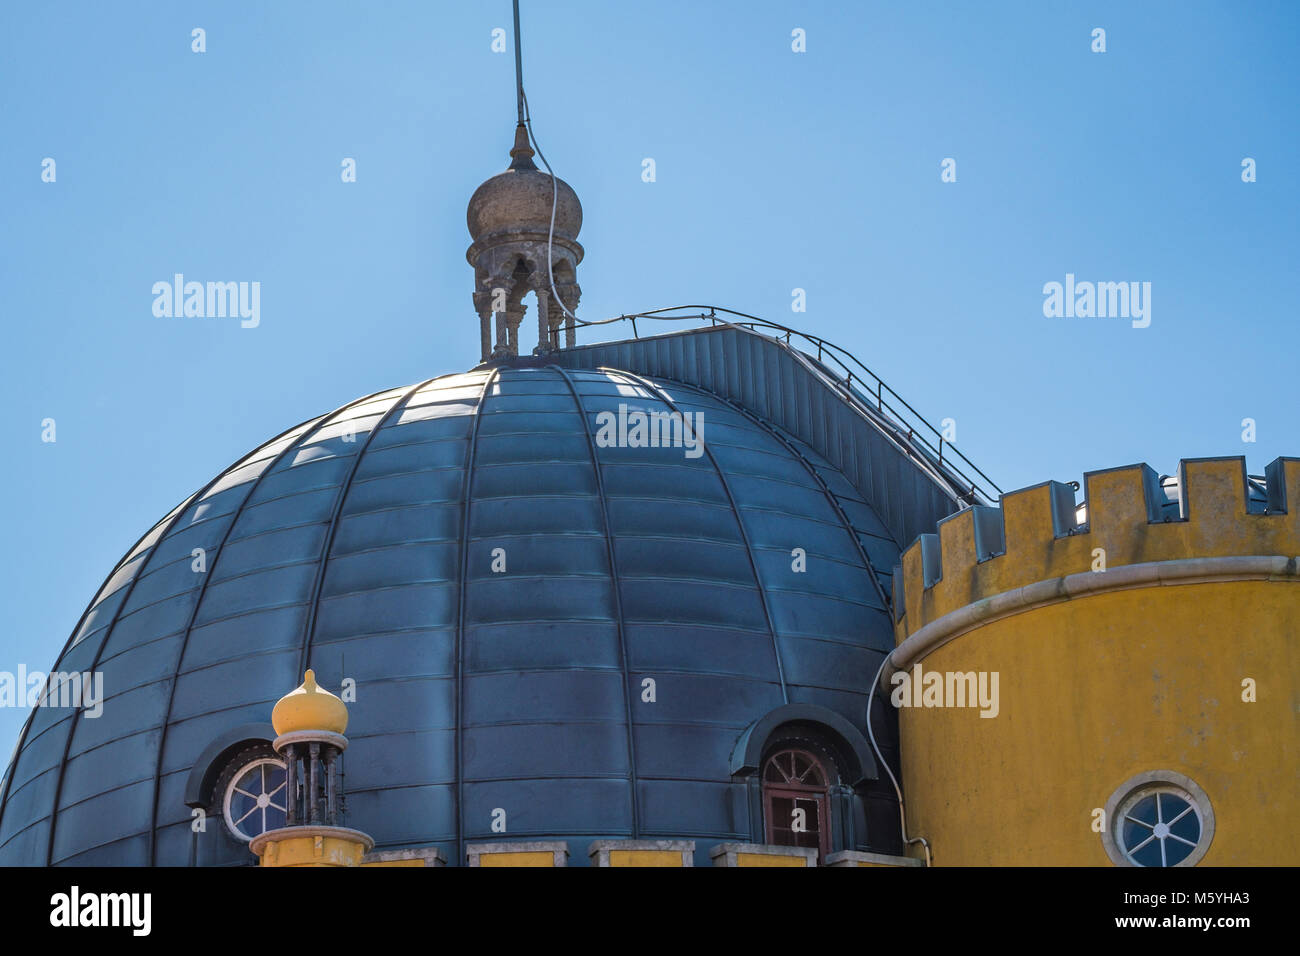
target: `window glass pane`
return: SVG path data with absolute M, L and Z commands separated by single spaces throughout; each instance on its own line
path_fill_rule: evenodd
M 256 805 L 256 798 L 237 793 L 232 796 L 230 803 L 230 822 L 242 828 L 241 821 L 247 822 L 247 818 Z
M 1195 843 L 1199 841 L 1201 834 L 1201 828 L 1199 820 L 1194 812 L 1189 812 L 1170 825 L 1170 832 L 1174 835 Z
M 1192 792 L 1175 781 L 1165 782 L 1147 782 L 1130 791 L 1121 801 L 1121 815 L 1114 825 L 1114 845 L 1108 845 L 1108 852 L 1117 849 L 1122 853 L 1125 861 L 1134 865 L 1150 867 L 1176 866 L 1198 859 L 1206 850 L 1203 841 L 1205 825 L 1201 814 L 1213 814 L 1203 794 L 1193 797 Z
M 1127 815 L 1151 826 L 1157 822 L 1157 810 L 1155 796 L 1151 795 L 1146 797 L 1139 801 L 1128 811 Z
M 228 791 L 226 810 L 226 823 L 245 839 L 250 839 L 268 830 L 286 826 L 286 769 L 278 760 L 261 759 L 238 773 Z
M 1173 866 L 1180 862 L 1190 854 L 1194 847 L 1173 839 L 1166 839 L 1165 842 L 1166 865 Z
M 793 804 L 793 799 L 781 797 L 773 797 L 771 801 L 771 813 L 772 833 L 770 837 L 773 844 L 788 846 L 796 845 L 795 835 L 791 829 Z
M 1133 821 L 1126 819 L 1122 827 L 1122 836 L 1124 847 L 1130 849 L 1136 847 L 1154 834 L 1152 828 Z
M 1157 839 L 1152 841 L 1140 850 L 1132 854 L 1132 858 L 1138 865 L 1146 867 L 1161 867 L 1162 861 L 1160 847 L 1161 841 Z
M 1161 820 L 1167 824 L 1188 809 L 1188 803 L 1173 794 L 1163 793 L 1159 795 L 1161 815 Z
M 805 815 L 804 822 L 804 832 L 795 833 L 796 841 L 795 846 L 819 848 L 820 838 L 819 801 L 813 799 L 799 798 L 794 801 L 796 809 L 803 810 Z

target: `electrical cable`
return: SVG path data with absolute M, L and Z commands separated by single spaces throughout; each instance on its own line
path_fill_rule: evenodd
M 520 81 L 519 91 L 524 110 L 524 120 L 529 137 L 551 180 L 553 193 L 547 243 L 547 269 L 551 292 L 554 300 L 560 307 L 564 315 L 576 324 L 580 321 L 561 299 L 555 286 L 552 261 L 553 257 L 553 244 L 556 214 L 558 202 L 558 182 L 538 142 L 531 126 L 531 119 L 526 96 Z
M 696 316 L 671 316 L 656 314 L 690 308 L 705 308 L 701 306 L 679 306 L 588 322 L 578 319 L 559 295 L 554 281 L 553 262 L 553 246 L 556 214 L 558 203 L 558 181 L 540 146 L 532 127 L 530 111 L 522 80 L 522 71 L 518 0 L 514 0 L 515 51 L 518 107 L 521 121 L 525 126 L 531 143 L 552 181 L 552 199 L 547 241 L 547 271 L 552 298 L 560 307 L 564 315 L 576 325 L 593 326 L 642 317 L 667 321 L 691 319 Z M 889 658 L 887 653 L 872 683 L 867 702 L 866 726 L 869 742 L 887 773 L 896 793 L 900 817 L 900 830 L 905 847 L 918 842 L 924 849 L 927 866 L 931 864 L 931 853 L 928 841 L 920 836 L 909 838 L 907 834 L 904 801 L 898 781 L 875 740 L 871 720 L 871 706 L 880 677 Z M 785 328 L 755 317 L 722 308 L 725 313 L 744 317 L 776 328 Z M 698 318 L 714 318 L 716 307 L 711 307 L 709 316 L 701 314 Z M 819 341 L 819 345 L 834 347 Z
M 559 296 L 555 287 L 552 266 L 552 250 L 556 209 L 558 201 L 558 188 L 555 176 L 532 130 L 526 95 L 520 85 L 520 93 L 524 107 L 524 121 L 532 144 L 552 180 L 553 196 L 547 246 L 547 266 L 552 294 L 566 316 L 581 325 L 600 325 L 633 318 L 627 315 L 591 322 L 584 322 L 576 318 Z M 866 727 L 869 741 L 892 784 L 897 797 L 900 819 L 900 831 L 905 847 L 919 842 L 924 850 L 927 866 L 931 866 L 931 851 L 928 841 L 922 836 L 908 838 L 903 796 L 898 781 L 875 740 L 871 722 L 871 706 L 880 677 L 889 658 L 887 654 L 875 676 L 868 697 L 866 719 Z M 666 316 L 649 313 L 638 313 L 636 317 L 666 320 L 689 319 L 693 316 Z M 686 308 L 704 308 L 701 306 L 681 306 L 652 311 L 658 312 L 675 311 Z M 723 309 L 722 311 L 741 316 L 745 314 Z M 752 316 L 745 316 L 760 322 L 766 321 Z M 710 306 L 711 313 L 716 310 Z
M 932 864 L 931 851 L 928 841 L 922 835 L 908 839 L 903 796 L 898 781 L 876 742 L 871 723 L 872 702 L 883 671 L 890 658 L 887 652 L 873 680 L 869 693 L 866 714 L 866 726 L 868 739 L 878 759 L 885 769 L 894 788 L 898 803 L 900 818 L 900 830 L 905 847 L 915 843 L 920 843 L 924 849 L 927 868 Z
M 553 300 L 558 304 L 564 315 L 576 325 L 579 321 L 559 295 L 555 285 L 553 269 L 553 245 L 556 213 L 558 204 L 558 181 L 538 142 L 531 125 L 531 118 L 522 78 L 522 63 L 519 0 L 513 0 L 514 37 L 518 117 L 521 124 L 525 125 L 529 139 L 552 181 L 552 199 L 547 244 L 547 274 Z M 547 319 L 548 339 L 546 346 L 550 347 L 549 315 Z

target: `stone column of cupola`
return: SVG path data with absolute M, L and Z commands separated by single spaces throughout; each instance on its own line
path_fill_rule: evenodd
M 567 315 L 560 309 L 560 314 L 556 317 L 554 325 L 554 339 L 557 349 L 559 341 L 559 328 L 562 323 L 565 334 L 565 348 L 573 348 L 576 344 L 576 328 L 572 314 Z M 576 313 L 581 294 L 581 290 L 577 283 L 558 284 L 556 290 L 560 299 L 568 308 L 570 313 Z
M 486 361 L 490 358 L 492 351 L 492 333 L 491 324 L 492 314 L 490 310 L 479 313 L 480 319 L 480 332 L 481 356 L 480 361 Z
M 541 353 L 549 351 L 553 348 L 551 332 L 551 312 L 550 293 L 546 289 L 539 287 L 535 290 L 538 302 L 538 328 L 539 326 L 537 352 Z
M 278 737 L 271 744 L 286 764 L 286 826 L 259 834 L 249 845 L 263 867 L 356 866 L 373 846 L 373 840 L 366 833 L 340 826 L 342 796 L 336 773 L 336 761 L 349 744 L 343 733 L 348 721 L 347 708 L 339 698 L 316 684 L 313 670 L 308 670 L 301 686 L 278 701 L 272 712 L 272 723 Z
M 519 355 L 518 340 L 518 330 L 527 309 L 521 305 L 516 309 L 504 313 L 506 319 L 508 335 L 507 348 L 507 354 L 513 357 Z
M 496 343 L 491 353 L 493 358 L 503 358 L 510 356 L 509 345 L 509 329 L 507 316 L 504 311 L 499 311 L 495 313 L 496 335 Z
M 491 357 L 493 348 L 492 323 L 493 316 L 492 303 L 492 296 L 490 290 L 482 290 L 475 293 L 473 297 L 474 308 L 480 320 L 480 334 L 481 356 L 480 361 L 486 361 Z

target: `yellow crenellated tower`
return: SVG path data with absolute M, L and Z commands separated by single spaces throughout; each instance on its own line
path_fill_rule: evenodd
M 974 507 L 952 516 L 906 550 L 894 575 L 896 642 L 876 691 L 898 707 L 908 831 L 928 841 L 935 865 L 1300 865 L 1300 830 L 1270 823 L 1300 817 L 1298 703 L 1300 689 L 1300 460 L 1280 457 L 1268 466 L 1264 480 L 1248 479 L 1243 458 L 1183 460 L 1175 483 L 1142 464 L 1089 473 L 1081 506 L 1070 485 L 1049 482 L 1002 496 L 1000 508 Z
M 341 795 L 336 772 L 336 760 L 348 745 L 343 733 L 349 720 L 346 706 L 339 697 L 316 685 L 314 672 L 308 669 L 302 685 L 279 700 L 272 711 L 272 723 L 277 735 L 272 745 L 285 760 L 288 781 L 285 827 L 258 835 L 249 846 L 264 867 L 359 866 L 374 840 L 363 832 L 339 826 Z

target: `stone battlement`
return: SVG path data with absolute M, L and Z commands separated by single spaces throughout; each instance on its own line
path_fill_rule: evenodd
M 999 507 L 974 506 L 940 521 L 936 534 L 923 534 L 903 552 L 893 583 L 897 637 L 900 641 L 941 616 L 987 598 L 1042 581 L 1128 565 L 1229 556 L 1286 556 L 1294 561 L 1300 553 L 1300 458 L 1278 458 L 1267 466 L 1264 487 L 1248 482 L 1244 457 L 1185 459 L 1179 465 L 1178 497 L 1170 499 L 1156 472 L 1144 463 L 1086 473 L 1084 480 L 1085 509 L 1078 505 L 1072 485 L 1051 481 L 1002 495 Z

